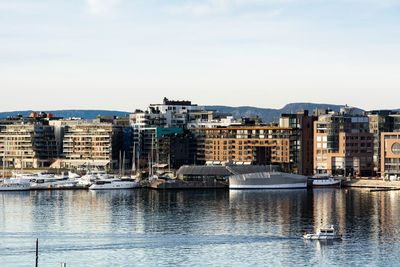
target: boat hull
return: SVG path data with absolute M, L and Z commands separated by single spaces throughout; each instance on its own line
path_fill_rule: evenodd
M 104 184 L 100 185 L 96 184 L 92 184 L 89 188 L 91 190 L 104 190 L 127 189 L 131 189 L 138 188 L 139 186 L 139 184 L 135 182 L 129 183 L 131 182 L 124 182 L 126 183 L 110 184 Z
M 30 187 L 6 187 L 0 186 L 0 191 L 26 191 L 30 190 Z
M 341 185 L 341 181 L 340 180 L 332 179 L 314 179 L 312 182 L 312 186 L 315 187 L 339 187 Z
M 319 236 L 303 236 L 303 239 L 308 240 L 340 240 L 342 239 L 341 236 L 330 237 L 322 236 L 323 237 Z
M 307 183 L 295 183 L 293 184 L 286 184 L 266 185 L 235 185 L 229 186 L 229 189 L 302 189 L 307 188 Z

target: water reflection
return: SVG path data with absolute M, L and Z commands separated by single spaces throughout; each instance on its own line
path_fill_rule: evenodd
M 4 266 L 30 265 L 36 236 L 41 240 L 41 266 L 54 266 L 64 259 L 72 266 L 88 266 L 97 263 L 123 266 L 128 261 L 134 261 L 143 266 L 168 265 L 216 265 L 237 265 L 239 261 L 245 265 L 263 265 L 267 262 L 273 265 L 355 265 L 382 264 L 393 265 L 397 260 L 395 255 L 400 248 L 399 227 L 399 191 L 385 192 L 372 192 L 368 190 L 319 189 L 315 190 L 252 190 L 246 191 L 206 190 L 170 191 L 140 190 L 93 191 L 42 191 L 0 193 L 0 257 Z M 300 238 L 305 229 L 315 230 L 321 226 L 335 224 L 345 239 L 341 242 L 305 242 Z

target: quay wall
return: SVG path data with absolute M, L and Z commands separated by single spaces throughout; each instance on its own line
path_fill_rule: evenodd
M 351 187 L 370 188 L 389 188 L 400 189 L 400 181 L 388 181 L 380 179 L 353 179 L 349 181 L 343 181 L 342 184 L 343 187 Z

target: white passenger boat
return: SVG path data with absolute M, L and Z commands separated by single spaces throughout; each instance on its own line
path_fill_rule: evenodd
M 330 228 L 322 228 L 316 233 L 305 233 L 303 236 L 304 239 L 309 240 L 341 240 L 342 238 L 342 237 L 335 229 L 333 225 L 331 225 Z
M 30 190 L 30 184 L 29 179 L 17 178 L 10 178 L 8 179 L 3 179 L 0 183 L 0 191 L 21 191 Z
M 341 184 L 341 180 L 339 179 L 337 179 L 331 176 L 323 175 L 316 175 L 311 178 L 312 180 L 312 185 L 316 187 L 340 186 Z
M 98 180 L 93 183 L 89 188 L 89 189 L 94 190 L 101 190 L 120 189 L 129 189 L 138 188 L 140 184 L 136 181 L 131 179 L 107 179 L 105 180 Z

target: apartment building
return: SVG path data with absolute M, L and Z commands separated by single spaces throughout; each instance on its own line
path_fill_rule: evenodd
M 367 176 L 372 175 L 373 169 L 373 134 L 369 132 L 369 121 L 367 116 L 359 113 L 357 110 L 347 107 L 343 107 L 339 113 L 331 112 L 327 114 L 319 116 L 318 120 L 314 122 L 314 172 L 319 174 L 324 173 L 335 175 L 344 175 Z
M 73 120 L 62 120 L 53 122 L 57 133 L 57 139 L 62 141 L 62 153 L 61 157 L 53 167 L 82 168 L 90 166 L 108 168 L 114 169 L 119 168 L 124 152 L 124 134 L 123 127 L 108 123 L 95 121 Z
M 393 179 L 397 180 L 400 179 L 400 132 L 382 132 L 381 135 L 381 154 L 380 152 L 381 158 L 381 177 L 388 179 Z
M 374 137 L 374 154 L 373 158 L 374 166 L 374 175 L 381 176 L 381 134 L 387 132 L 393 132 L 400 131 L 400 113 L 389 110 L 375 110 L 367 112 L 369 120 L 369 125 L 370 133 L 372 133 Z
M 227 163 L 240 164 L 254 164 L 258 165 L 273 164 L 277 164 L 281 165 L 283 169 L 288 170 L 298 169 L 293 159 L 293 144 L 295 140 L 291 128 L 287 128 L 275 126 L 270 126 L 257 125 L 253 126 L 232 126 L 220 128 L 199 128 L 194 131 L 198 142 L 197 162 L 209 164 L 223 164 Z
M 219 113 L 211 110 L 204 110 L 200 111 L 190 111 L 187 126 L 188 129 L 203 128 L 207 128 L 224 127 L 229 126 L 236 123 L 237 122 L 232 115 L 228 114 Z
M 57 158 L 58 154 L 54 132 L 54 127 L 38 122 L 19 123 L 15 122 L 14 124 L 6 124 L 0 125 L 0 160 L 3 166 L 10 168 L 15 168 L 19 169 L 26 168 L 38 168 L 47 167 Z
M 308 111 L 303 110 L 293 114 L 282 114 L 279 121 L 279 126 L 282 127 L 291 128 L 294 139 L 292 146 L 293 156 L 293 160 L 298 168 L 297 173 L 305 175 L 313 175 L 313 157 L 314 149 L 313 151 L 314 137 L 314 123 L 317 119 L 317 116 L 309 115 Z

